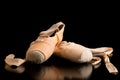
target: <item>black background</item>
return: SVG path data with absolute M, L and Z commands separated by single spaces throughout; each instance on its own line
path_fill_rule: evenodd
M 113 58 L 112 56 L 111 61 L 120 71 L 120 61 L 119 63 L 120 58 L 119 51 L 120 53 L 119 46 L 119 15 L 118 11 L 117 6 L 111 5 L 104 6 L 107 4 L 97 5 L 97 4 L 93 6 L 94 5 L 85 6 L 87 5 L 81 6 L 77 6 L 74 9 L 72 4 L 71 7 L 66 6 L 62 8 L 50 9 L 42 8 L 41 10 L 41 6 L 35 6 L 31 5 L 29 8 L 29 6 L 15 5 L 6 6 L 7 4 L 1 7 L 1 17 L 0 28 L 1 26 L 0 33 L 0 53 L 2 74 L 7 77 L 7 75 L 9 75 L 9 72 L 5 71 L 4 68 L 4 59 L 8 54 L 13 53 L 18 57 L 24 58 L 25 57 L 25 53 L 30 43 L 38 37 L 39 32 L 47 29 L 52 25 L 57 22 L 61 21 L 66 25 L 64 33 L 64 37 L 63 40 L 74 42 L 91 48 L 102 47 L 113 47 L 114 51 L 113 52 Z M 101 67 L 92 72 L 91 80 L 118 80 L 119 76 L 118 77 L 119 74 L 116 76 L 109 74 L 106 69 L 104 63 L 102 63 Z M 50 57 L 50 61 L 48 60 L 51 63 L 56 63 L 54 60 L 59 59 L 54 56 Z M 8 77 L 10 80 L 13 79 L 19 79 L 20 76 L 16 77 Z M 68 63 L 63 60 L 61 60 L 61 65 L 66 64 Z M 26 78 L 23 74 L 22 77 Z M 62 7 L 62 4 L 58 6 Z M 54 8 L 57 6 L 59 5 L 55 5 Z

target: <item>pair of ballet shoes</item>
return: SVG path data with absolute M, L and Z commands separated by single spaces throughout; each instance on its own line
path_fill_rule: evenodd
M 98 56 L 102 56 L 104 59 L 105 64 L 107 69 L 108 69 L 109 72 L 114 74 L 118 73 L 118 71 L 116 67 L 110 62 L 109 58 L 113 51 L 113 48 L 111 47 L 107 47 L 93 48 L 95 49 L 88 48 L 79 44 L 77 44 L 73 42 L 61 41 L 63 40 L 63 36 L 65 25 L 64 23 L 60 22 L 57 23 L 51 26 L 48 30 L 40 32 L 40 34 L 38 38 L 34 41 L 33 41 L 28 50 L 26 54 L 26 60 L 32 62 L 39 64 L 44 62 L 48 59 L 49 59 L 52 54 L 54 53 L 56 55 L 69 60 L 73 62 L 82 63 L 84 63 L 89 62 L 93 64 L 91 65 L 95 65 L 94 66 L 100 63 L 101 62 L 101 58 Z
M 50 58 L 53 53 L 56 55 L 69 60 L 74 62 L 81 63 L 90 62 L 94 65 L 95 65 L 101 62 L 101 58 L 97 56 L 101 56 L 104 57 L 104 60 L 107 68 L 110 73 L 117 73 L 118 71 L 114 65 L 110 62 L 109 57 L 113 51 L 113 48 L 109 47 L 93 48 L 95 49 L 88 48 L 79 44 L 77 44 L 73 42 L 62 41 L 63 39 L 63 35 L 65 27 L 65 24 L 61 22 L 59 22 L 57 23 L 52 25 L 48 30 L 42 31 L 40 33 L 36 40 L 32 42 L 31 43 L 27 51 L 26 50 L 26 55 L 25 59 L 14 58 L 14 55 L 12 54 L 8 55 L 5 59 L 5 62 L 9 65 L 14 65 L 19 66 L 25 62 L 26 61 L 28 61 L 33 63 L 40 64 L 44 62 Z

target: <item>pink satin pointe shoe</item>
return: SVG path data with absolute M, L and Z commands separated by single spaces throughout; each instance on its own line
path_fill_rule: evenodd
M 62 41 L 64 30 L 65 24 L 61 22 L 59 22 L 55 24 L 50 27 L 49 29 L 45 31 L 41 31 L 37 39 L 31 43 L 29 48 L 28 49 L 26 53 L 26 61 L 27 61 L 39 64 L 45 62 L 53 53 L 56 46 L 57 45 Z
M 61 57 L 69 60 L 73 62 L 82 63 L 90 62 L 91 63 L 95 66 L 96 65 L 100 63 L 101 61 L 101 57 L 100 57 L 101 55 L 104 59 L 105 64 L 107 69 L 108 69 L 109 72 L 114 74 L 118 73 L 118 71 L 116 67 L 110 62 L 109 57 L 110 57 L 112 52 L 113 52 L 113 49 L 110 47 L 105 47 L 97 48 L 93 49 L 85 47 L 79 44 L 77 44 L 73 42 L 62 41 L 56 48 L 54 52 L 54 54 Z
M 52 25 L 49 29 L 45 31 L 41 31 L 37 39 L 31 43 L 27 51 L 26 50 L 26 55 L 25 59 L 17 58 L 16 59 L 14 54 L 10 54 L 6 56 L 5 60 L 4 60 L 7 65 L 10 66 L 16 66 L 16 67 L 20 66 L 27 61 L 38 64 L 45 62 L 53 53 L 56 46 L 56 45 L 60 44 L 61 40 L 62 41 L 64 30 L 65 24 L 61 22 L 59 22 L 57 23 Z
M 69 60 L 75 62 L 79 63 L 90 62 L 92 60 L 93 56 L 91 51 L 85 47 L 81 45 L 77 44 L 73 42 L 62 41 L 56 48 L 54 52 L 54 54 Z

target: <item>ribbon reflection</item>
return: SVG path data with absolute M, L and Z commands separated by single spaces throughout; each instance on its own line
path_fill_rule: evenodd
M 9 64 L 5 64 L 5 70 L 6 70 L 10 72 L 17 73 L 21 74 L 22 73 L 25 71 L 25 67 L 22 65 L 18 67 L 14 66 L 13 67 L 8 65 Z

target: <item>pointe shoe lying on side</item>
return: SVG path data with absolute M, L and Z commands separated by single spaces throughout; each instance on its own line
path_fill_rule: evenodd
M 90 62 L 92 60 L 93 56 L 91 51 L 85 47 L 81 45 L 77 44 L 73 42 L 62 41 L 61 44 L 59 44 L 56 48 L 54 52 L 54 54 L 69 60 L 73 62 L 82 63 L 86 62 Z
M 110 62 L 109 57 L 113 51 L 114 50 L 110 47 L 106 47 L 96 48 L 93 49 L 85 47 L 79 44 L 77 44 L 73 42 L 62 41 L 56 48 L 54 52 L 54 54 L 61 57 L 69 60 L 73 62 L 82 63 L 84 63 L 89 62 L 93 64 L 91 65 L 95 65 L 94 66 L 100 63 L 101 61 L 100 55 L 101 56 L 105 59 L 104 60 L 105 64 L 107 69 L 108 69 L 109 72 L 114 74 L 118 73 L 118 71 L 116 67 Z
M 37 39 L 31 43 L 26 53 L 26 61 L 27 61 L 39 64 L 45 62 L 53 53 L 56 46 L 57 45 L 62 41 L 64 30 L 65 24 L 61 22 L 59 22 L 51 26 L 48 30 L 44 31 L 41 31 Z

